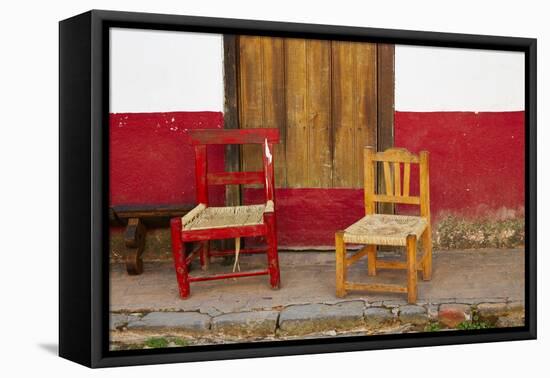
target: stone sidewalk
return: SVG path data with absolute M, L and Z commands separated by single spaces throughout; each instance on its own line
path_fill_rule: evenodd
M 281 286 L 280 290 L 270 290 L 267 276 L 195 283 L 191 285 L 191 295 L 186 301 L 179 298 L 172 262 L 154 262 L 145 264 L 144 274 L 138 276 L 128 276 L 122 264 L 111 265 L 111 340 L 118 343 L 154 335 L 174 335 L 193 336 L 195 342 L 213 343 L 218 339 L 224 342 L 245 337 L 264 340 L 308 335 L 337 334 L 363 334 L 417 331 L 437 322 L 436 327 L 456 328 L 459 323 L 482 320 L 493 326 L 518 326 L 523 320 L 524 282 L 524 249 L 484 249 L 460 251 L 438 251 L 434 253 L 432 281 L 423 282 L 419 273 L 418 301 L 416 306 L 406 305 L 406 294 L 351 292 L 344 300 L 335 296 L 334 253 L 320 252 L 280 252 Z M 352 267 L 348 275 L 350 281 L 406 284 L 405 272 L 400 270 L 380 270 L 376 277 L 367 277 L 366 258 Z M 241 259 L 241 270 L 253 269 L 263 264 L 264 256 L 246 256 Z M 229 272 L 233 266 L 214 260 L 210 272 Z M 395 259 L 396 253 L 387 252 L 379 257 Z M 195 265 L 190 273 L 196 275 L 205 274 Z

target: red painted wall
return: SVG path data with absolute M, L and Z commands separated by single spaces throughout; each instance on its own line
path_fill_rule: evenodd
M 395 145 L 407 148 L 416 153 L 424 149 L 430 152 L 431 209 L 435 220 L 448 213 L 468 217 L 498 217 L 522 212 L 524 200 L 524 112 L 395 112 Z M 173 112 L 169 113 L 142 113 L 112 114 L 110 123 L 111 204 L 195 203 L 193 152 L 185 143 L 184 128 L 223 128 L 223 115 L 218 112 Z M 278 215 L 279 245 L 286 247 L 332 246 L 335 231 L 346 227 L 364 215 L 363 192 L 359 189 L 276 189 L 276 204 Z M 223 147 L 213 146 L 209 151 L 209 166 L 212 171 L 223 171 Z M 257 203 L 263 201 L 262 189 L 246 189 L 245 198 L 246 203 Z M 223 187 L 214 187 L 211 197 L 215 204 L 223 204 Z M 414 184 L 411 189 L 413 194 L 418 190 Z M 399 208 L 404 213 L 409 209 Z M 413 177 L 412 184 L 418 181 Z
M 315 189 L 305 188 L 303 189 L 276 189 L 275 198 L 277 216 L 278 242 L 281 247 L 305 247 L 334 246 L 334 232 L 345 228 L 364 216 L 363 190 L 353 189 Z M 249 203 L 258 203 L 262 201 L 264 194 L 262 189 L 245 189 L 245 201 Z
M 185 129 L 223 128 L 223 114 L 219 112 L 169 112 L 165 113 L 119 113 L 110 115 L 110 205 L 129 204 L 158 204 L 195 203 L 194 153 L 192 148 L 185 143 Z M 210 146 L 208 151 L 209 167 L 213 170 L 222 171 L 224 167 L 223 146 Z M 212 204 L 222 204 L 224 200 L 224 187 L 215 186 L 210 196 Z
M 430 151 L 430 167 L 431 209 L 435 220 L 446 213 L 469 217 L 494 217 L 523 211 L 524 197 L 524 146 L 525 140 L 524 111 L 510 112 L 399 112 L 395 113 L 394 142 L 396 146 L 404 147 L 416 153 L 422 150 Z

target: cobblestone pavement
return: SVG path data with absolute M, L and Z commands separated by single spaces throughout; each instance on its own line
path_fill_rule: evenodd
M 166 310 L 219 312 L 223 313 L 308 303 L 328 303 L 341 301 L 335 294 L 335 273 L 334 254 L 326 252 L 280 252 L 281 272 L 281 287 L 278 291 L 270 289 L 267 276 L 202 282 L 191 284 L 191 295 L 186 301 L 179 298 L 174 269 L 171 262 L 145 263 L 143 275 L 128 277 L 122 264 L 113 265 L 111 273 L 111 311 L 143 311 Z M 446 302 L 450 299 L 464 303 L 478 302 L 484 298 L 500 298 L 515 301 L 524 299 L 524 251 L 518 249 L 508 250 L 488 249 L 483 250 L 435 252 L 433 258 L 433 276 L 431 281 L 423 282 L 419 273 L 418 290 L 418 302 Z M 366 275 L 366 259 L 351 267 L 348 280 L 357 281 L 407 284 L 404 271 L 392 270 L 380 270 L 375 278 Z M 406 299 L 405 294 L 352 292 L 345 299 L 362 299 L 371 302 L 394 300 L 399 301 Z M 241 269 L 259 267 L 259 256 L 241 257 Z M 232 265 L 222 266 L 214 261 L 211 265 L 211 272 L 231 271 Z M 198 275 L 203 274 L 196 266 L 191 273 Z M 250 264 L 245 264 L 246 259 L 255 260 Z
M 437 323 L 437 328 L 455 328 L 464 322 L 479 321 L 501 327 L 522 325 L 524 320 L 524 249 L 485 249 L 481 250 L 434 252 L 432 281 L 423 282 L 419 276 L 418 300 L 416 305 L 407 305 L 405 294 L 352 292 L 344 299 L 335 297 L 334 253 L 320 252 L 280 252 L 282 285 L 279 290 L 270 290 L 267 276 L 194 283 L 191 287 L 191 295 L 186 301 L 179 298 L 172 262 L 159 262 L 145 263 L 144 273 L 139 276 L 128 276 L 122 264 L 114 264 L 111 268 L 111 338 L 113 343 L 133 342 L 152 336 L 179 335 L 193 339 L 195 343 L 209 343 L 238 341 L 243 339 L 266 340 L 314 335 L 391 333 L 424 330 L 428 325 Z M 357 282 L 406 283 L 405 271 L 381 269 L 376 277 L 366 276 L 366 261 L 361 261 L 350 269 L 348 279 Z M 253 269 L 262 265 L 264 256 L 251 256 L 241 258 L 241 270 Z M 231 271 L 232 264 L 224 264 L 214 260 L 209 273 Z M 195 275 L 206 274 L 196 265 L 191 272 Z M 380 258 L 396 257 L 391 252 Z

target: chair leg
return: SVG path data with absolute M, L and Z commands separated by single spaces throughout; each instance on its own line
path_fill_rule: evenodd
M 377 253 L 377 249 L 376 245 L 369 245 L 367 246 L 368 256 L 368 275 L 371 276 L 375 276 L 376 274 L 376 267 Z
M 422 279 L 426 281 L 431 280 L 432 272 L 432 240 L 431 227 L 429 224 L 422 237 L 423 239 L 424 255 L 424 260 L 422 270 Z
M 335 235 L 335 242 L 336 264 L 336 297 L 345 297 L 347 293 L 346 294 L 345 283 L 347 274 L 347 270 L 345 264 L 345 257 L 346 253 L 344 239 L 344 231 L 338 231 Z
M 407 273 L 408 281 L 407 285 L 408 301 L 411 304 L 416 303 L 417 295 L 417 280 L 416 257 L 416 235 L 408 235 L 406 240 L 407 258 Z
M 181 223 L 181 218 L 171 218 L 171 236 L 173 257 L 180 297 L 186 299 L 190 294 L 190 287 L 188 277 L 188 267 L 186 262 L 186 258 L 181 237 L 182 224 Z
M 270 277 L 270 284 L 273 289 L 278 289 L 280 286 L 280 271 L 278 259 L 278 255 L 275 217 L 274 213 L 264 213 L 264 222 L 266 223 L 268 230 L 266 237 L 268 245 L 267 258 L 268 256 L 268 269 Z
M 210 248 L 210 242 L 208 241 L 202 241 L 201 244 L 200 257 L 199 255 L 201 268 L 202 270 L 206 270 L 209 268 L 210 258 L 209 250 Z

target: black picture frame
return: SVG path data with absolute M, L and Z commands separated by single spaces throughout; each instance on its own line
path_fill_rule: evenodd
M 59 356 L 90 367 L 102 367 L 304 354 L 519 340 L 535 339 L 537 334 L 536 295 L 536 62 L 537 39 L 479 35 L 459 34 L 320 25 L 154 14 L 93 10 L 59 22 L 59 125 L 60 129 L 59 258 Z M 237 34 L 245 34 L 384 42 L 389 43 L 518 51 L 525 52 L 525 125 L 526 129 L 525 162 L 525 224 L 526 228 L 525 257 L 525 326 L 506 329 L 370 336 L 202 346 L 183 349 L 178 348 L 112 352 L 108 350 L 109 259 L 105 252 L 108 248 L 108 186 L 109 34 L 109 27 L 118 27 Z

